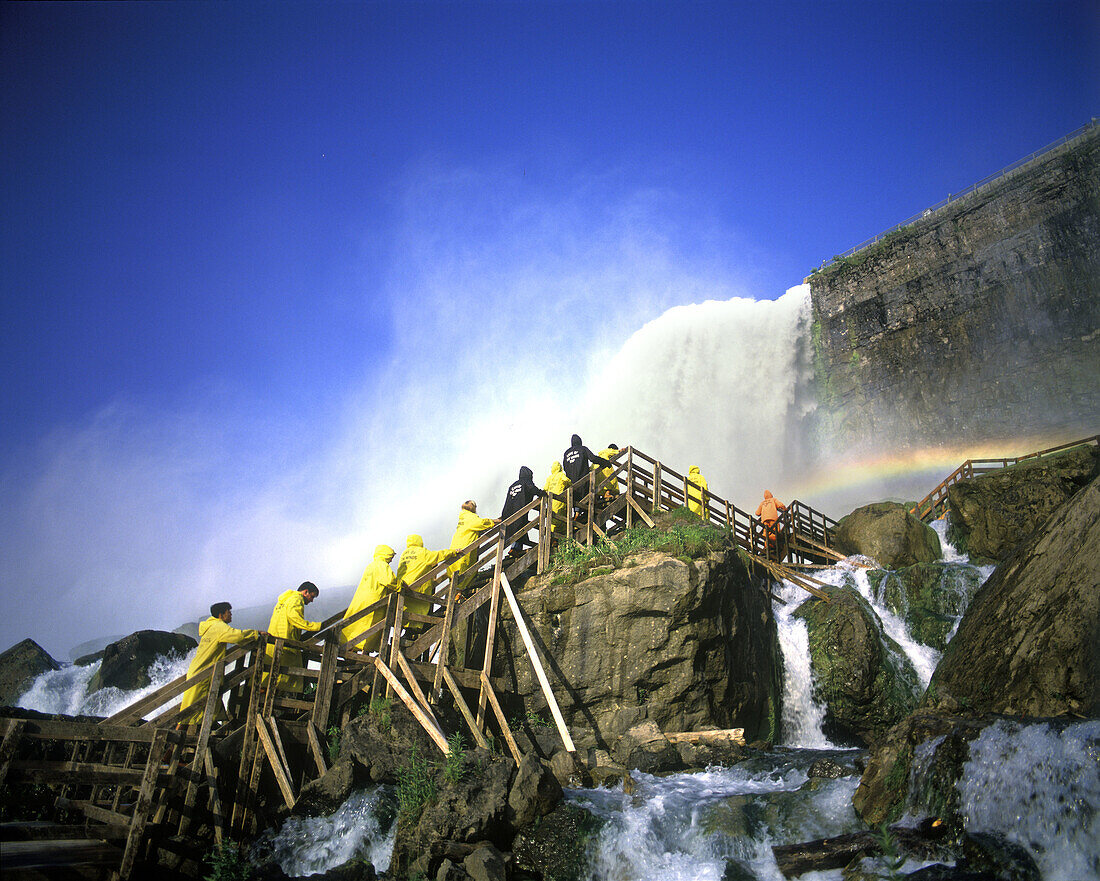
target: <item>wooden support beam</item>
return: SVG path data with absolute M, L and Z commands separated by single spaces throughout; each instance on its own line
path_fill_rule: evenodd
M 429 716 L 411 695 L 406 690 L 390 669 L 381 660 L 376 658 L 375 661 L 376 667 L 394 691 L 445 755 L 449 754 L 449 750 L 446 739 L 435 722 L 433 717 Z
M 211 678 L 210 688 L 205 705 L 199 733 L 192 762 L 192 769 L 198 773 L 205 756 L 217 710 L 221 707 L 221 686 L 224 676 L 225 666 L 224 657 L 216 660 Z M 181 835 L 186 833 L 197 795 L 197 784 L 193 778 L 188 785 L 184 801 L 185 809 L 179 829 Z
M 256 744 L 255 720 L 259 714 L 260 704 L 259 700 L 266 658 L 264 647 L 265 640 L 258 645 L 253 658 L 253 672 L 248 705 L 245 718 L 245 731 L 242 746 L 236 793 L 230 820 L 230 829 L 243 832 L 248 822 L 252 795 L 254 791 L 253 777 L 258 778 L 258 752 Z M 269 676 L 269 688 L 273 688 L 277 680 Z
M 395 657 L 399 668 L 402 672 L 409 685 L 409 689 L 414 697 L 420 704 L 423 709 L 432 719 L 438 728 L 438 723 L 432 711 L 428 700 L 416 680 L 416 677 L 403 653 L 398 651 Z
M 484 659 L 482 669 L 486 676 L 491 675 L 493 653 L 499 613 L 500 598 L 500 586 L 503 574 L 501 565 L 504 545 L 502 540 L 498 545 L 490 602 L 490 611 Z M 486 698 L 483 691 L 479 694 L 476 724 L 479 729 L 483 729 Z
M 449 669 L 444 666 L 443 673 L 444 681 L 453 698 L 455 703 L 467 724 L 478 747 L 485 749 L 489 749 L 489 744 L 479 727 L 469 707 L 461 694 L 459 687 Z
M 576 748 L 572 740 L 538 654 L 519 605 L 506 578 L 501 578 L 501 585 L 531 662 L 565 747 L 568 752 L 575 752 Z M 488 683 L 488 675 L 483 672 L 483 682 Z
M 496 717 L 502 733 L 517 765 L 522 762 L 522 755 L 515 740 L 496 695 L 486 674 L 482 672 L 481 677 L 483 690 Z
M 144 841 L 144 832 L 153 803 L 154 792 L 167 742 L 167 731 L 162 729 L 156 732 L 150 745 L 148 758 L 142 777 L 121 863 L 118 872 L 120 881 L 128 881 L 134 868 Z
M 314 699 L 314 705 L 311 718 L 313 724 L 323 731 L 327 728 L 332 704 L 333 693 L 339 658 L 339 648 L 334 636 L 326 640 L 322 656 L 320 674 Z
M 324 775 L 328 769 L 324 752 L 321 745 L 318 727 L 311 722 L 306 724 L 306 732 L 309 746 L 320 776 Z
M 653 520 L 636 501 L 631 495 L 628 499 L 628 503 L 630 506 L 645 523 L 651 528 L 653 528 L 655 524 Z
M 22 736 L 23 730 L 26 724 L 24 720 L 16 719 L 8 719 L 3 741 L 0 744 L 0 785 L 4 782 Z
M 208 807 L 213 819 L 215 842 L 220 845 L 223 841 L 225 834 L 225 823 L 226 819 L 224 815 L 217 785 L 217 769 L 214 763 L 212 751 L 208 746 L 203 752 L 203 761 L 207 776 L 207 781 L 209 789 Z
M 256 719 L 256 730 L 264 752 L 271 766 L 279 788 L 287 807 L 292 809 L 296 801 L 288 773 L 284 767 L 280 756 L 273 741 L 263 717 L 258 715 Z

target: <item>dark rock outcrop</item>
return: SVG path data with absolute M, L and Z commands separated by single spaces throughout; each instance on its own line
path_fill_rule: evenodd
M 915 672 L 902 651 L 884 632 L 869 604 L 851 587 L 825 587 L 829 602 L 813 598 L 806 601 L 794 613 L 807 623 L 811 661 L 818 696 L 827 706 L 823 729 L 830 737 L 863 745 L 871 743 L 914 708 L 917 702 L 918 683 Z
M 182 656 L 198 645 L 196 641 L 185 635 L 152 630 L 142 630 L 134 633 L 104 648 L 101 667 L 92 677 L 88 686 L 88 693 L 107 687 L 114 687 L 123 690 L 142 688 L 150 684 L 149 668 L 158 656 L 175 654 Z
M 1058 454 L 1025 462 L 954 484 L 947 490 L 953 537 L 958 546 L 967 550 L 973 558 L 1004 560 L 1061 506 L 1100 474 L 1100 446 L 1083 446 Z
M 923 701 L 923 707 L 975 713 L 991 712 L 1025 716 L 1055 716 L 1066 714 L 1093 717 L 1100 715 L 1100 478 L 1060 508 L 1034 536 L 994 572 L 975 595 L 937 669 Z
M 667 732 L 743 726 L 749 739 L 775 737 L 780 689 L 777 633 L 768 596 L 752 583 L 737 553 L 728 549 L 690 561 L 647 550 L 625 560 L 622 568 L 574 583 L 554 583 L 554 571 L 529 580 L 517 597 L 545 661 L 557 698 L 579 748 L 599 747 L 607 750 L 629 728 L 648 719 Z M 544 712 L 546 704 L 511 616 L 502 620 L 504 675 L 528 712 Z
M 911 514 L 903 505 L 893 502 L 880 502 L 858 508 L 838 522 L 835 535 L 837 549 L 846 554 L 858 554 L 870 557 L 889 570 L 921 563 L 931 563 L 941 558 L 941 547 L 935 531 Z
M 29 687 L 35 678 L 45 672 L 59 669 L 61 665 L 34 641 L 28 638 L 14 645 L 0 654 L 0 706 L 12 706 Z
M 517 868 L 541 878 L 552 878 L 556 881 L 577 881 L 586 866 L 586 855 L 590 843 L 603 825 L 603 820 L 574 804 L 562 804 L 542 819 L 538 827 L 529 827 L 518 834 L 513 843 L 513 854 Z

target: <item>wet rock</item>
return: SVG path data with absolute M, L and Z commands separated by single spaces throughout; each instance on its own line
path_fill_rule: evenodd
M 872 558 L 889 570 L 924 562 L 930 563 L 940 559 L 942 554 L 939 539 L 934 530 L 910 513 L 905 506 L 894 502 L 880 502 L 861 507 L 839 521 L 836 528 L 836 547 L 845 554 L 859 554 Z
M 468 876 L 474 881 L 505 881 L 506 875 L 506 860 L 499 850 L 491 845 L 484 845 L 479 847 L 464 859 L 464 868 Z
M 338 809 L 349 796 L 355 787 L 355 762 L 350 756 L 344 755 L 324 775 L 303 785 L 291 813 L 298 815 L 313 816 L 328 815 Z
M 1100 447 L 1090 446 L 1076 448 L 1060 454 L 1023 462 L 1017 465 L 963 481 L 948 488 L 948 502 L 952 526 L 952 538 L 959 547 L 968 551 L 973 558 L 1004 560 L 1060 507 L 1100 474 Z
M 545 879 L 553 878 L 557 881 L 577 881 L 586 866 L 586 856 L 589 844 L 603 825 L 604 821 L 576 805 L 562 803 L 539 823 L 518 833 L 511 847 L 516 868 Z
M 968 869 L 976 873 L 983 873 L 1000 881 L 1041 881 L 1041 874 L 1034 860 L 1025 848 L 998 835 L 986 833 L 966 833 L 962 843 L 962 856 Z
M 372 864 L 368 861 L 354 860 L 328 870 L 322 873 L 316 873 L 304 877 L 313 881 L 375 881 L 377 874 Z
M 899 646 L 884 633 L 873 610 L 857 591 L 848 586 L 822 588 L 829 596 L 829 603 L 813 598 L 805 601 L 794 614 L 806 622 L 814 680 L 819 697 L 827 706 L 823 729 L 831 738 L 862 745 L 872 743 L 916 706 L 919 686 L 915 672 Z
M 918 564 L 895 571 L 873 570 L 868 573 L 869 581 L 877 599 L 905 621 L 909 634 L 914 640 L 940 651 L 945 648 L 958 620 L 980 585 L 982 574 L 978 567 L 938 562 Z
M 550 770 L 561 786 L 580 787 L 590 786 L 592 782 L 590 773 L 586 765 L 576 753 L 560 748 L 551 758 L 549 764 Z
M 386 704 L 349 721 L 342 729 L 339 763 L 351 760 L 354 784 L 360 786 L 370 783 L 396 783 L 398 769 L 407 766 L 414 751 L 420 761 L 428 762 L 439 760 L 443 756 L 436 745 L 408 710 L 401 704 Z
M 549 767 L 534 755 L 528 753 L 519 764 L 508 797 L 508 821 L 514 829 L 524 828 L 537 818 L 547 814 L 556 807 L 563 797 L 562 787 Z
M 517 597 L 545 662 L 565 719 L 580 748 L 609 748 L 617 737 L 645 718 L 670 731 L 744 727 L 748 738 L 775 737 L 780 693 L 778 638 L 768 596 L 752 582 L 735 550 L 720 550 L 692 560 L 649 551 L 624 559 L 622 567 L 575 583 L 553 583 L 563 575 L 557 569 L 530 579 Z M 545 713 L 545 701 L 512 619 L 504 618 L 501 628 L 503 670 L 498 670 L 529 712 Z
M 13 706 L 22 695 L 31 685 L 36 677 L 46 672 L 59 669 L 61 665 L 33 640 L 27 638 L 0 653 L 0 706 Z
M 197 641 L 185 635 L 153 630 L 144 630 L 133 633 L 116 642 L 110 644 L 104 649 L 102 663 L 99 669 L 92 677 L 88 686 L 88 693 L 107 687 L 114 687 L 124 691 L 143 688 L 150 684 L 149 669 L 158 657 L 177 655 L 182 657 L 197 646 Z
M 811 778 L 839 779 L 846 776 L 850 776 L 854 772 L 830 759 L 818 759 L 809 768 L 807 774 Z
M 653 721 L 647 721 L 631 729 L 619 739 L 614 748 L 614 757 L 625 767 L 651 773 L 680 770 L 684 767 L 680 752 L 665 736 Z
M 1001 713 L 1020 716 L 1100 716 L 1100 480 L 1096 480 L 1056 511 L 1029 541 L 997 568 L 973 598 L 937 668 L 922 702 L 922 707 L 971 713 Z
M 469 877 L 464 868 L 457 865 L 449 859 L 445 858 L 440 865 L 435 877 L 436 881 L 468 881 Z

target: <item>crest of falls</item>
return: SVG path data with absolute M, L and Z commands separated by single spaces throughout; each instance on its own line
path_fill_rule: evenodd
M 379 874 L 389 869 L 397 827 L 392 794 L 387 793 L 385 786 L 353 793 L 336 812 L 326 817 L 292 817 L 286 820 L 277 832 L 270 830 L 263 834 L 254 846 L 251 856 L 253 862 L 264 863 L 276 862 L 289 877 L 300 877 L 323 873 L 356 858 L 368 860 Z
M 184 655 L 172 654 L 158 656 L 147 671 L 151 681 L 147 687 L 134 690 L 123 690 L 113 687 L 103 688 L 89 694 L 87 690 L 90 681 L 102 664 L 99 660 L 83 666 L 70 665 L 39 675 L 17 702 L 18 707 L 51 714 L 100 716 L 108 717 L 185 674 L 196 650 Z M 148 715 L 155 715 L 155 710 Z

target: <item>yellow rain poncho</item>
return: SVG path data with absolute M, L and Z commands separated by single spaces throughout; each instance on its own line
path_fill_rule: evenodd
M 701 473 L 698 466 L 690 466 L 688 475 L 689 485 L 687 489 L 688 509 L 697 515 L 705 519 L 704 502 L 709 496 L 706 492 L 708 485 L 706 480 Z
M 564 472 L 560 462 L 552 462 L 550 473 L 543 488 L 547 492 L 556 495 L 563 496 L 567 488 L 571 486 L 571 482 Z M 565 528 L 564 519 L 566 515 L 565 510 L 565 503 L 556 499 L 552 499 L 552 532 L 564 534 Z
M 395 555 L 395 551 L 387 545 L 378 545 L 375 549 L 372 562 L 367 565 L 344 618 L 350 617 L 380 600 L 387 593 L 399 589 L 399 583 L 389 563 Z M 385 617 L 385 608 L 381 608 L 343 628 L 342 637 L 344 641 L 351 641 Z M 350 647 L 366 652 L 377 651 L 381 642 L 381 633 L 378 633 Z
M 604 468 L 594 464 L 593 469 L 594 473 L 592 477 L 594 487 L 606 478 L 610 478 L 615 470 L 615 465 Z M 609 500 L 614 500 L 619 494 L 618 480 L 610 480 L 601 487 L 600 492 L 601 496 L 606 495 Z M 599 456 L 609 460 L 621 451 L 617 449 L 609 447 L 599 452 Z
M 259 633 L 255 630 L 238 630 L 219 618 L 211 616 L 199 624 L 200 639 L 196 654 L 189 666 L 186 676 L 189 678 L 212 666 L 225 655 L 227 645 L 248 642 L 257 638 Z M 182 711 L 196 705 L 195 712 L 188 716 L 182 716 L 180 721 L 194 723 L 201 720 L 211 681 L 207 679 L 192 686 L 185 692 L 181 707 Z M 226 715 L 223 704 L 219 701 L 214 707 L 216 720 L 225 719 Z
M 462 508 L 459 513 L 459 519 L 449 547 L 453 550 L 460 550 L 473 542 L 483 533 L 493 527 L 495 523 L 493 519 L 481 517 L 475 513 Z M 465 587 L 464 583 L 473 573 L 463 578 L 463 574 L 474 565 L 476 560 L 476 553 L 471 551 L 448 567 L 447 571 L 453 580 L 457 579 L 457 586 L 460 591 Z
M 299 641 L 303 632 L 315 632 L 321 629 L 321 623 L 307 621 L 304 616 L 305 599 L 299 589 L 293 588 L 281 593 L 274 607 L 267 632 L 274 638 L 281 638 Z M 284 646 L 280 654 L 280 667 L 304 667 L 300 650 Z M 280 673 L 276 685 L 277 690 L 301 691 L 303 683 L 301 677 Z M 274 647 L 270 642 L 265 650 L 268 658 L 273 657 Z
M 424 548 L 422 536 L 411 533 L 407 538 L 407 547 L 400 557 L 397 573 L 397 579 L 409 587 L 426 572 L 446 560 L 453 553 L 449 549 L 430 551 Z M 409 613 L 424 615 L 429 614 L 429 602 L 411 600 L 406 602 L 406 609 Z M 434 593 L 436 578 L 428 580 L 417 588 L 418 592 L 427 595 Z

